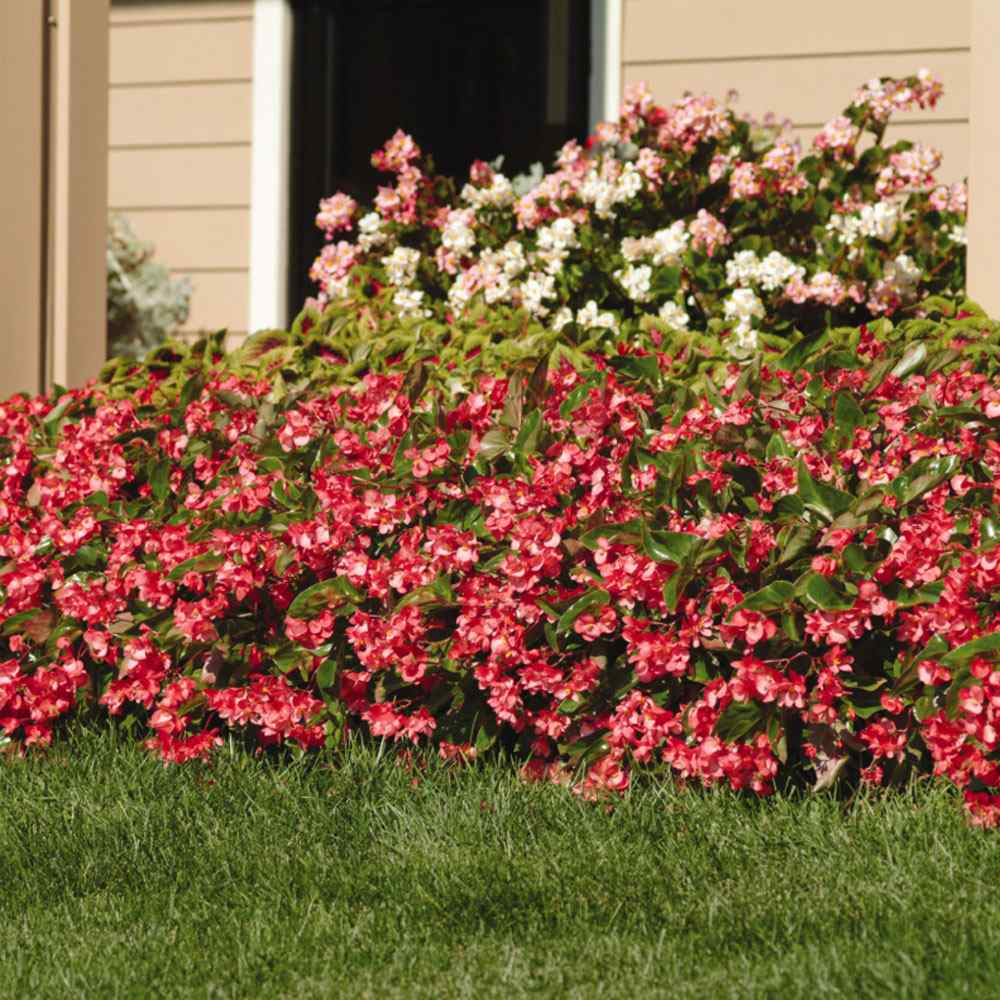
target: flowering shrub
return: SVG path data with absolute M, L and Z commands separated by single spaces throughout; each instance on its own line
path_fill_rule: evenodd
M 405 349 L 395 332 L 366 342 L 346 314 L 337 328 L 261 334 L 228 358 L 213 339 L 162 350 L 141 367 L 111 363 L 103 382 L 47 399 L 16 397 L 0 406 L 0 726 L 11 747 L 47 744 L 62 719 L 81 707 L 130 719 L 166 762 L 207 757 L 229 732 L 262 747 L 334 746 L 352 730 L 405 745 L 432 741 L 444 757 L 468 759 L 500 747 L 520 758 L 526 778 L 569 782 L 587 797 L 623 790 L 643 768 L 666 768 L 682 779 L 768 793 L 778 780 L 826 785 L 847 774 L 880 784 L 932 769 L 963 788 L 972 818 L 990 826 L 1000 818 L 1000 523 L 995 512 L 1000 470 L 1000 330 L 973 308 L 925 301 L 925 319 L 833 330 L 765 363 L 729 364 L 695 390 L 648 330 L 649 348 L 551 346 L 526 329 L 514 361 L 510 333 L 483 334 L 458 364 L 416 326 Z
M 872 80 L 858 91 L 849 107 L 822 128 L 806 155 L 777 128 L 755 125 L 709 97 L 688 96 L 668 107 L 658 106 L 642 84 L 629 91 L 619 121 L 600 125 L 585 149 L 572 140 L 558 153 L 555 169 L 522 195 L 492 166 L 477 161 L 459 193 L 451 180 L 437 176 L 412 138 L 399 131 L 371 160 L 390 177 L 366 213 L 346 194 L 324 199 L 316 221 L 329 240 L 311 270 L 320 292 L 308 305 L 317 314 L 329 303 L 369 308 L 384 318 L 447 321 L 519 309 L 554 330 L 574 329 L 580 337 L 605 331 L 627 339 L 644 317 L 723 342 L 730 357 L 753 357 L 763 344 L 781 347 L 835 325 L 855 324 L 909 308 L 929 294 L 959 294 L 964 286 L 966 186 L 936 184 L 940 153 L 912 142 L 884 143 L 886 127 L 894 111 L 933 107 L 941 94 L 941 83 L 923 71 L 909 78 Z

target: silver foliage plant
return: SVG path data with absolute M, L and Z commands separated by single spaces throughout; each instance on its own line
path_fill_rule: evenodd
M 152 244 L 137 238 L 126 218 L 120 215 L 111 215 L 109 221 L 107 235 L 107 319 L 109 355 L 141 358 L 186 321 L 189 314 L 192 287 L 188 278 L 171 278 L 168 268 L 153 259 L 154 249 Z

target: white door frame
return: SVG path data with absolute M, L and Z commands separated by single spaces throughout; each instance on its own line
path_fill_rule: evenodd
M 285 327 L 288 319 L 287 289 L 288 285 L 291 86 L 292 35 L 293 19 L 289 0 L 254 0 L 251 200 L 250 221 L 250 284 L 249 331 Z

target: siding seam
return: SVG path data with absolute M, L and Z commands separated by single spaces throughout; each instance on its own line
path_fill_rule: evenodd
M 249 267 L 209 266 L 180 266 L 170 265 L 171 272 L 179 274 L 249 274 Z
M 125 21 L 111 21 L 110 26 L 112 30 L 163 25 L 190 24 L 200 24 L 204 25 L 229 23 L 252 22 L 253 18 L 252 13 L 248 15 L 240 15 L 196 18 L 188 17 L 181 17 L 174 19 L 168 19 L 160 18 L 147 20 Z
M 742 56 L 714 57 L 688 57 L 669 59 L 641 59 L 624 61 L 625 67 L 698 64 L 725 64 L 741 62 L 805 60 L 824 59 L 837 59 L 851 57 L 870 57 L 888 55 L 930 55 L 950 53 L 969 53 L 971 49 L 967 46 L 927 48 L 867 50 L 813 53 L 807 52 L 788 54 L 758 54 Z
M 150 204 L 128 205 L 110 205 L 108 210 L 120 212 L 141 212 L 154 211 L 158 212 L 179 211 L 210 211 L 233 210 L 249 210 L 250 206 L 247 202 L 237 204 L 218 204 L 200 205 L 184 204 L 166 205 Z
M 967 125 L 969 121 L 968 115 L 967 117 L 899 119 L 893 121 L 889 124 L 899 127 L 905 127 L 931 125 Z M 825 121 L 813 122 L 792 122 L 792 128 L 822 128 L 826 123 Z
M 234 77 L 203 79 L 133 81 L 113 83 L 109 84 L 109 91 L 122 90 L 131 90 L 145 88 L 178 88 L 196 86 L 204 86 L 252 84 L 252 77 Z
M 212 142 L 193 141 L 153 143 L 115 143 L 108 146 L 109 151 L 128 151 L 151 150 L 186 149 L 191 148 L 198 149 L 221 148 L 249 148 L 252 144 L 250 140 L 233 140 L 235 141 Z

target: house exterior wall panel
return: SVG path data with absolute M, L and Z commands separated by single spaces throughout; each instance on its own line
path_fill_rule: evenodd
M 749 4 L 742 0 L 627 0 L 623 9 L 623 49 L 625 62 L 687 61 L 872 52 L 926 52 L 967 48 L 970 43 L 970 11 L 968 3 L 954 3 L 943 13 L 939 0 L 841 0 L 833 7 L 793 0 L 767 0 L 766 4 Z
M 110 16 L 109 165 L 110 208 L 127 214 L 138 237 L 154 243 L 158 260 L 192 280 L 193 296 L 187 330 L 227 327 L 244 332 L 248 315 L 250 246 L 249 233 L 253 109 L 252 105 L 254 0 L 114 0 Z
M 791 120 L 805 148 L 821 125 L 848 105 L 857 87 L 872 77 L 910 74 L 925 66 L 942 78 L 946 94 L 934 111 L 919 111 L 897 116 L 887 135 L 888 140 L 906 138 L 933 146 L 945 154 L 940 179 L 950 181 L 965 177 L 969 170 L 970 59 L 971 30 L 968 3 L 957 3 L 948 18 L 941 18 L 939 5 L 931 0 L 841 0 L 836 17 L 805 16 L 799 0 L 769 0 L 764 12 L 737 0 L 706 3 L 689 0 L 627 0 L 623 6 L 622 78 L 625 85 L 645 79 L 660 102 L 670 102 L 687 90 L 723 98 L 730 87 L 740 92 L 737 108 L 758 117 L 769 111 Z
M 193 298 L 191 312 L 185 328 L 189 332 L 203 331 L 212 332 L 222 329 L 243 333 L 248 329 L 249 315 L 249 274 L 247 269 L 221 272 L 189 271 L 178 270 L 173 273 L 179 276 L 188 276 L 197 289 L 197 295 Z
M 157 258 L 179 271 L 197 272 L 204 270 L 240 270 L 245 268 L 250 235 L 250 213 L 248 207 L 215 209 L 142 209 L 128 214 L 135 231 L 155 245 Z
M 183 146 L 174 148 L 152 149 L 112 149 L 109 154 L 109 178 L 110 204 L 113 209 L 126 211 L 133 208 L 170 207 L 245 206 L 249 204 L 250 190 L 248 149 L 241 147 L 213 146 L 209 147 Z
M 626 86 L 645 80 L 660 102 L 675 100 L 686 90 L 699 94 L 706 93 L 722 99 L 730 88 L 738 92 L 737 109 L 758 117 L 769 111 L 791 119 L 796 126 L 820 125 L 849 104 L 858 86 L 875 76 L 907 76 L 925 64 L 943 80 L 946 92 L 934 111 L 911 111 L 894 117 L 894 121 L 937 119 L 968 119 L 970 70 L 968 50 L 915 55 L 889 52 L 836 56 L 807 56 L 728 61 L 718 60 L 625 64 L 623 78 Z
M 109 95 L 110 127 L 109 148 L 161 145 L 249 144 L 251 140 L 252 83 L 223 81 L 215 83 L 179 84 L 113 88 Z
M 248 15 L 244 18 L 221 21 L 197 21 L 111 24 L 110 83 L 114 85 L 159 83 L 163 82 L 252 79 L 252 8 L 248 7 Z M 197 7 L 197 1 L 193 0 L 191 8 Z

